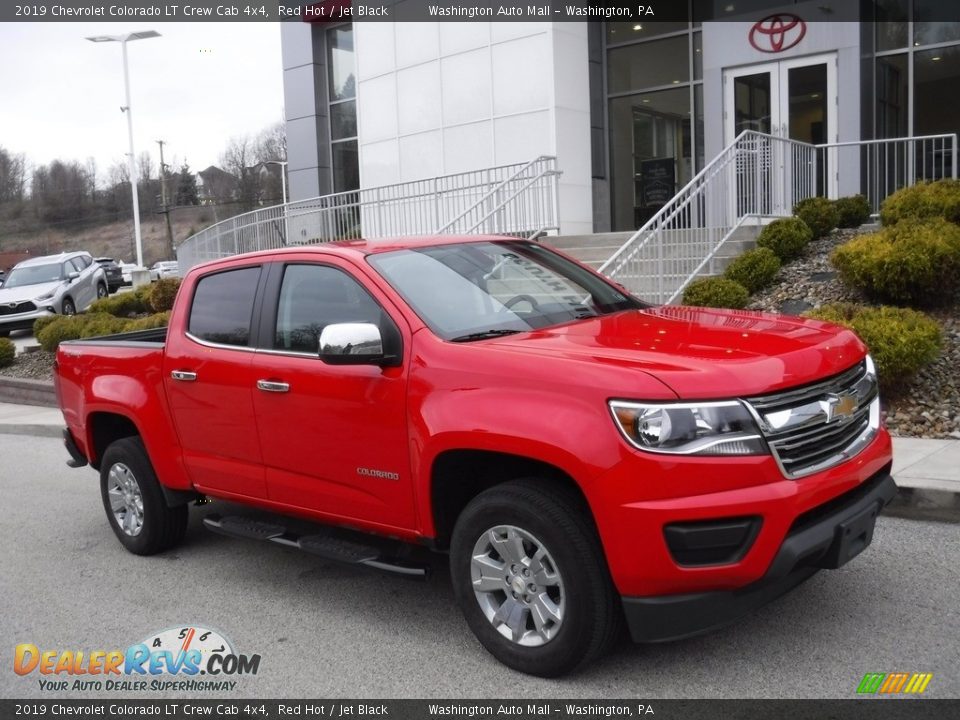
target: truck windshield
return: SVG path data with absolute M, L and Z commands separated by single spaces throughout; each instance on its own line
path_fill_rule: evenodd
M 443 339 L 462 342 L 525 331 L 645 306 L 642 302 L 596 277 L 583 268 L 539 245 L 522 241 L 453 244 L 392 251 L 369 256 L 369 262 L 404 298 L 427 325 Z
M 59 281 L 64 280 L 63 267 L 60 263 L 47 264 L 16 268 L 12 270 L 7 281 L 2 285 L 6 289 L 17 287 Z

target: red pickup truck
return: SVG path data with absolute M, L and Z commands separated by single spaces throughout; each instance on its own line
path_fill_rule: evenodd
M 167 329 L 62 343 L 57 354 L 56 388 L 67 426 L 65 438 L 71 465 L 98 468 L 105 514 L 126 549 L 144 555 L 164 551 L 184 539 L 189 505 L 213 498 L 251 507 L 228 515 L 208 513 L 203 522 L 216 532 L 274 543 L 413 577 L 426 571 L 417 554 L 448 553 L 455 597 L 478 640 L 499 660 L 523 672 L 555 677 L 599 655 L 627 630 L 636 642 L 684 638 L 730 622 L 800 583 L 820 568 L 837 568 L 870 544 L 877 515 L 894 494 L 890 437 L 881 424 L 876 370 L 864 346 L 852 332 L 821 322 L 759 313 L 648 305 L 591 270 L 542 245 L 496 236 L 341 243 L 241 255 L 201 265 L 185 275 Z

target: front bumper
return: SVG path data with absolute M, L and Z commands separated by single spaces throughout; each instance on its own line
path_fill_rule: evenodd
M 760 580 L 739 589 L 644 597 L 622 597 L 623 606 L 632 639 L 636 642 L 657 642 L 684 638 L 707 632 L 727 624 L 782 595 L 814 574 L 820 568 L 837 568 L 862 551 L 870 542 L 876 516 L 895 496 L 897 488 L 887 466 L 863 484 L 835 499 L 800 516 L 794 523 L 765 574 Z
M 30 312 L 7 315 L 0 316 L 0 330 L 7 331 L 32 329 L 36 319 L 56 314 L 55 312 L 43 308 L 39 308 Z

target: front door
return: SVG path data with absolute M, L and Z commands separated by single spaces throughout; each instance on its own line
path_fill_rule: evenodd
M 835 53 L 766 63 L 724 70 L 724 105 L 725 139 L 727 144 L 746 129 L 812 145 L 837 142 L 837 61 Z M 817 167 L 815 194 L 826 195 L 835 192 L 836 176 L 829 168 L 831 157 L 819 151 L 816 155 Z M 782 154 L 796 163 L 807 156 L 799 149 Z
M 252 364 L 255 378 L 254 405 L 265 466 L 268 496 L 271 501 L 340 519 L 349 518 L 371 526 L 411 529 L 415 526 L 413 486 L 410 473 L 406 408 L 407 366 L 328 365 L 319 358 L 319 335 L 331 323 L 362 322 L 378 324 L 384 337 L 400 331 L 384 309 L 383 298 L 375 298 L 354 278 L 352 268 L 333 258 L 320 262 L 289 263 L 274 270 L 283 272 L 279 283 L 269 281 L 263 319 L 273 325 L 268 344 L 257 352 Z

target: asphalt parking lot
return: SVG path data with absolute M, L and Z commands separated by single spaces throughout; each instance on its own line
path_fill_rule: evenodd
M 522 676 L 494 662 L 473 638 L 455 606 L 443 562 L 428 582 L 408 581 L 332 564 L 283 548 L 217 536 L 199 526 L 206 508 L 195 510 L 185 546 L 165 555 L 142 559 L 125 552 L 109 530 L 100 501 L 96 474 L 91 469 L 70 470 L 58 440 L 0 434 L 0 587 L 0 636 L 4 640 L 0 696 L 7 698 L 95 696 L 157 698 L 157 693 L 41 693 L 36 674 L 20 678 L 11 670 L 14 644 L 30 642 L 43 649 L 104 650 L 124 648 L 161 629 L 193 623 L 220 630 L 239 652 L 262 655 L 259 675 L 242 677 L 228 697 L 485 698 L 591 698 L 852 697 L 865 672 L 933 672 L 928 697 L 960 697 L 960 533 L 957 525 L 882 517 L 871 548 L 844 569 L 819 574 L 791 594 L 736 625 L 702 638 L 658 646 L 623 645 L 615 654 L 568 678 L 551 681 Z

